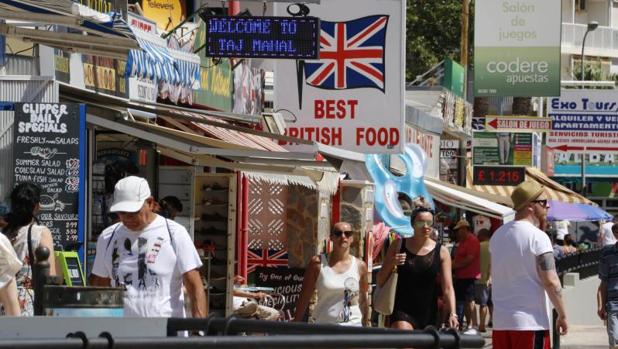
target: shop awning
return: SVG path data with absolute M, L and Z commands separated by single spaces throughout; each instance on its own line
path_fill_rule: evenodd
M 554 200 L 567 203 L 577 203 L 597 206 L 595 203 L 554 181 L 547 176 L 541 171 L 533 167 L 526 167 L 526 180 L 534 180 L 546 187 L 546 193 L 550 200 Z M 479 185 L 473 185 L 472 167 L 468 167 L 466 175 L 466 179 L 467 187 L 478 191 L 500 196 L 510 199 L 510 196 L 515 187 L 513 186 L 501 186 Z
M 515 212 L 512 208 L 496 203 L 496 201 L 504 201 L 497 198 L 493 198 L 487 194 L 483 194 L 477 195 L 471 190 L 450 184 L 442 182 L 438 180 L 425 177 L 424 181 L 428 191 L 434 200 L 441 202 L 445 204 L 481 214 L 491 217 L 497 218 L 507 222 L 514 219 Z
M 135 38 L 119 14 L 102 14 L 69 0 L 57 0 L 53 1 L 39 0 L 0 0 L 0 18 L 11 22 L 0 24 L 0 34 L 69 51 L 125 59 L 131 49 L 139 47 Z M 32 29 L 31 27 L 52 24 L 78 30 L 89 34 L 85 36 L 81 33 L 54 31 Z
M 200 78 L 200 60 L 199 56 L 190 52 L 183 52 L 179 50 L 168 48 L 166 40 L 156 35 L 132 28 L 141 49 L 131 50 L 127 59 L 127 69 L 126 73 L 131 77 L 136 77 L 159 81 L 163 81 L 173 85 L 179 85 L 191 88 L 199 88 Z

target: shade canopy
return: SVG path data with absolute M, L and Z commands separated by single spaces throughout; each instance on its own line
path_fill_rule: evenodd
M 590 205 L 578 203 L 567 203 L 554 200 L 549 201 L 550 208 L 548 214 L 548 219 L 551 221 L 567 220 L 572 221 L 596 221 L 603 220 L 607 221 L 612 219 L 614 217 L 602 209 L 598 207 Z

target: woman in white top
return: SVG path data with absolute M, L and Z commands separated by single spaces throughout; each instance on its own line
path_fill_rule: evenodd
M 55 275 L 54 251 L 52 235 L 47 227 L 36 224 L 35 216 L 40 208 L 41 189 L 36 185 L 31 183 L 21 183 L 15 187 L 11 193 L 11 211 L 5 218 L 8 224 L 3 230 L 4 234 L 10 241 L 22 266 L 15 276 L 17 285 L 17 294 L 22 316 L 34 316 L 34 290 L 32 276 L 32 267 L 36 262 L 34 252 L 39 246 L 48 247 L 50 254 L 48 261 L 50 265 L 49 271 L 51 276 Z
M 369 326 L 369 309 L 367 300 L 368 288 L 368 276 L 367 267 L 364 262 L 350 254 L 350 247 L 354 239 L 352 227 L 349 223 L 341 222 L 335 224 L 329 238 L 333 241 L 333 249 L 330 254 L 313 256 L 305 271 L 302 289 L 296 308 L 294 321 L 303 321 L 311 298 L 315 290 L 317 290 L 317 303 L 313 312 L 312 317 L 316 323 L 329 323 L 353 326 Z
M 4 235 L 0 234 L 0 302 L 5 310 L 5 314 L 11 316 L 19 316 L 21 312 L 18 301 L 16 288 L 15 275 L 21 268 L 22 264 L 17 257 L 12 247 L 10 242 Z

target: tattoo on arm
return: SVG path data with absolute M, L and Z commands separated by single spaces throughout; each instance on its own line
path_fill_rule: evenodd
M 556 270 L 554 257 L 552 252 L 548 252 L 543 254 L 536 257 L 537 261 L 537 265 L 538 265 L 541 271 L 547 271 Z

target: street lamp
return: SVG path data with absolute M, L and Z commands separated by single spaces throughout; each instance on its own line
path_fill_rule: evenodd
M 583 82 L 585 81 L 584 66 L 585 59 L 584 58 L 584 51 L 586 38 L 589 32 L 596 30 L 598 26 L 598 22 L 596 21 L 590 21 L 587 26 L 587 29 L 584 35 L 582 43 L 581 64 L 581 73 L 582 89 L 583 87 Z
M 590 21 L 587 26 L 587 29 L 584 35 L 582 43 L 581 66 L 581 72 L 582 90 L 584 87 L 584 83 L 585 79 L 584 72 L 584 51 L 586 38 L 589 32 L 596 30 L 598 26 L 598 21 Z M 586 173 L 585 169 L 586 165 L 586 148 L 584 145 L 584 149 L 581 155 L 581 169 L 582 183 L 581 192 L 584 197 L 586 194 Z

